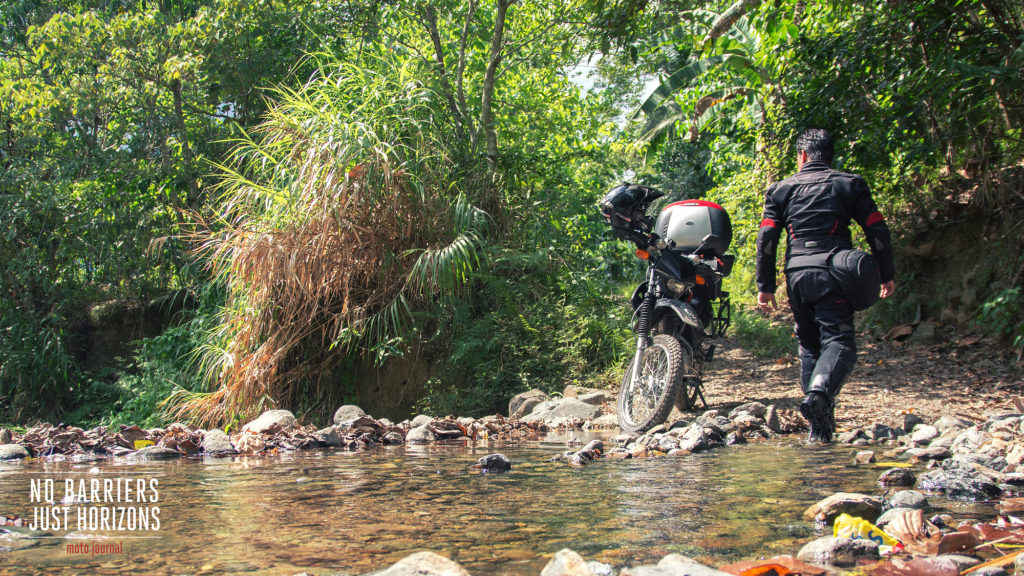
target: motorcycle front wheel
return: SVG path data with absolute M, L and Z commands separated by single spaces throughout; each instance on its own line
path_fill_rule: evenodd
M 685 365 L 682 348 L 677 340 L 667 335 L 656 335 L 641 355 L 638 375 L 634 379 L 635 361 L 631 364 L 624 377 L 618 400 L 618 420 L 621 429 L 629 434 L 642 432 L 664 421 L 672 410 Z

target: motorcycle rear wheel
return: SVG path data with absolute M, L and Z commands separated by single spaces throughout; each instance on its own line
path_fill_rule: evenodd
M 623 379 L 618 401 L 618 419 L 621 430 L 631 434 L 642 432 L 665 421 L 672 409 L 677 395 L 677 388 L 682 380 L 684 365 L 684 351 L 677 340 L 667 335 L 656 335 L 641 355 L 639 376 L 634 380 L 635 361 L 631 364 Z

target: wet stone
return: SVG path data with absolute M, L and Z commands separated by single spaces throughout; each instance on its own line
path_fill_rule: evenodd
M 875 462 L 875 455 L 874 451 L 868 450 L 863 451 L 859 451 L 855 454 L 854 458 L 854 462 L 859 465 L 864 465 L 869 464 Z
M 893 468 L 884 472 L 879 478 L 878 482 L 884 486 L 913 486 L 916 481 L 916 477 L 911 471 L 904 468 Z
M 971 454 L 976 452 L 982 445 L 991 440 L 991 436 L 986 432 L 975 429 L 969 429 L 960 433 L 953 442 L 950 449 L 953 454 Z
M 201 446 L 204 453 L 211 454 L 219 454 L 235 452 L 228 436 L 225 432 L 219 429 L 212 429 L 204 433 L 203 441 Z
M 248 431 L 256 433 L 270 433 L 280 430 L 291 430 L 297 426 L 297 421 L 294 415 L 290 411 L 284 410 L 269 410 L 260 415 L 260 416 L 243 427 L 243 432 Z
M 681 575 L 692 576 L 728 576 L 728 573 L 716 569 L 702 564 L 691 558 L 678 554 L 669 554 L 660 560 L 656 566 L 644 566 L 625 568 L 620 572 L 620 576 L 677 576 Z
M 434 421 L 433 417 L 426 415 L 418 415 L 411 420 L 410 427 L 413 428 L 417 428 L 429 424 Z
M 918 446 L 924 446 L 929 444 L 933 440 L 939 436 L 939 432 L 937 428 L 924 424 L 920 424 L 915 428 L 911 434 L 911 439 L 914 444 Z
M 882 502 L 879 498 L 864 494 L 839 492 L 830 496 L 809 507 L 804 513 L 803 518 L 808 521 L 823 521 L 827 524 L 832 524 L 837 517 L 843 513 L 873 521 L 879 516 L 882 510 Z
M 511 418 L 521 418 L 530 413 L 541 403 L 549 400 L 548 395 L 538 389 L 533 389 L 514 396 L 510 399 L 508 413 Z
M 935 446 L 930 446 L 926 448 L 912 448 L 905 453 L 917 461 L 940 461 L 948 458 L 952 455 L 947 447 Z
M 737 432 L 730 432 L 726 437 L 725 444 L 730 446 L 740 444 L 746 444 L 747 440 L 741 433 Z
M 26 449 L 26 448 L 18 444 L 4 444 L 0 446 L 0 460 L 11 460 L 28 458 L 30 455 Z
M 908 433 L 912 432 L 917 425 L 926 423 L 920 416 L 912 413 L 904 415 L 902 427 L 904 431 Z
M 141 460 L 169 460 L 178 458 L 183 455 L 175 450 L 162 446 L 153 445 L 142 448 L 131 455 L 134 459 Z
M 909 512 L 913 512 L 913 508 L 901 507 L 896 507 L 888 510 L 878 517 L 874 523 L 878 527 L 884 527 L 897 517 Z
M 413 428 L 408 432 L 405 438 L 405 442 L 409 444 L 424 444 L 434 442 L 436 439 L 435 435 L 431 432 L 426 424 Z
M 594 573 L 586 561 L 577 553 L 569 549 L 562 549 L 554 555 L 552 559 L 544 568 L 541 572 L 541 576 L 594 576 Z
M 313 433 L 313 436 L 321 447 L 338 447 L 342 445 L 342 441 L 336 430 L 332 427 L 327 427 Z
M 805 545 L 797 554 L 797 559 L 806 562 L 819 565 L 852 566 L 862 559 L 875 560 L 879 558 L 878 544 L 870 540 L 864 539 L 856 539 L 838 538 L 827 536 L 813 541 Z
M 932 424 L 942 433 L 951 429 L 963 429 L 967 427 L 967 424 L 960 419 L 950 415 L 944 415 Z
M 875 442 L 882 441 L 898 437 L 901 431 L 881 423 L 874 423 L 866 432 L 867 438 Z
M 901 490 L 892 495 L 888 501 L 888 505 L 894 508 L 924 509 L 929 505 L 926 496 L 922 493 L 915 490 Z
M 763 419 L 769 409 L 761 402 L 748 402 L 733 409 L 728 415 L 729 419 L 734 420 L 741 414 L 746 414 Z
M 366 414 L 360 407 L 353 405 L 341 405 L 336 411 L 333 417 L 333 421 L 335 425 L 340 425 L 346 422 L 365 416 Z
M 486 472 L 506 472 L 512 469 L 511 461 L 504 455 L 499 453 L 495 453 L 481 457 L 473 468 Z
M 858 440 L 868 440 L 866 435 L 863 430 L 855 429 L 839 434 L 836 438 L 836 442 L 840 444 L 853 444 Z
M 470 576 L 469 572 L 453 561 L 436 553 L 428 551 L 423 551 L 412 554 L 388 568 L 366 575 L 367 576 Z

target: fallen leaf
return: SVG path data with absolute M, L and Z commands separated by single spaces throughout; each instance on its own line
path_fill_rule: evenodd
M 894 340 L 898 341 L 911 335 L 915 329 L 910 325 L 900 325 L 894 327 L 887 332 L 883 337 L 884 340 Z
M 938 545 L 937 554 L 946 554 L 958 552 L 975 548 L 981 543 L 976 535 L 969 531 L 958 531 L 942 535 Z
M 959 576 L 958 569 L 952 563 L 940 561 L 934 558 L 918 558 L 913 560 L 893 559 L 883 564 L 871 571 L 872 576 Z
M 827 570 L 803 562 L 789 555 L 783 555 L 764 560 L 747 561 L 728 565 L 717 568 L 721 571 L 740 576 L 771 576 L 772 574 L 796 576 L 822 576 L 829 574 Z
M 925 519 L 922 510 L 905 510 L 893 518 L 885 527 L 886 532 L 904 544 L 909 549 L 920 554 L 935 554 L 940 545 L 941 535 L 941 530 L 929 521 Z

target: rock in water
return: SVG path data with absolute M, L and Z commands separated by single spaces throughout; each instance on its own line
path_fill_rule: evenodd
M 588 564 L 578 553 L 569 549 L 562 549 L 557 553 L 541 572 L 541 576 L 596 576 Z
M 236 452 L 227 434 L 219 429 L 212 429 L 204 433 L 202 445 L 202 452 L 209 454 L 220 454 Z
M 428 551 L 422 551 L 411 555 L 401 560 L 387 569 L 371 573 L 365 576 L 470 576 L 469 572 L 453 561 L 436 553 Z
M 909 470 L 902 468 L 892 468 L 883 473 L 880 477 L 878 481 L 882 486 L 914 486 L 916 479 L 915 475 Z
M 480 458 L 474 468 L 486 472 L 508 472 L 511 468 L 511 462 L 507 457 L 499 453 L 495 453 Z
M 366 415 L 364 411 L 360 407 L 353 405 L 343 405 L 337 409 L 333 417 L 333 421 L 335 425 L 341 425 L 342 423 L 350 421 Z
M 854 566 L 860 558 L 875 560 L 879 559 L 878 543 L 865 539 L 851 539 L 828 536 L 812 541 L 804 546 L 797 555 L 797 559 L 806 562 L 819 565 Z
M 297 426 L 297 421 L 294 415 L 290 411 L 284 410 L 269 410 L 260 415 L 258 418 L 250 422 L 243 427 L 243 432 L 248 431 L 258 433 L 272 433 L 278 430 L 291 430 Z
M 18 444 L 4 444 L 0 446 L 0 460 L 11 460 L 28 458 L 30 455 L 24 447 Z
M 182 454 L 172 449 L 161 446 L 151 445 L 153 446 L 147 446 L 137 451 L 131 455 L 134 459 L 143 460 L 167 460 L 179 458 Z
M 425 444 L 434 442 L 436 440 L 436 436 L 430 430 L 426 424 L 413 428 L 408 432 L 405 438 L 405 442 L 408 444 Z
M 855 517 L 860 517 L 872 522 L 880 515 L 882 507 L 882 501 L 878 498 L 862 494 L 841 492 L 832 495 L 809 507 L 804 513 L 803 518 L 808 521 L 823 521 L 830 526 L 840 514 L 845 513 Z

